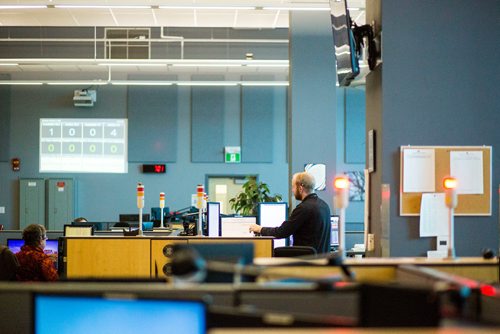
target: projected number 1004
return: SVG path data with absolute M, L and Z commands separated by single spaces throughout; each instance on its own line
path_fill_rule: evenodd
M 47 140 L 42 143 L 42 154 L 87 155 L 122 155 L 124 152 L 124 145 L 120 142 L 113 142 L 113 140 L 123 141 L 123 128 L 110 125 L 100 125 L 95 126 L 89 125 L 75 124 L 73 125 L 42 125 L 42 138 Z

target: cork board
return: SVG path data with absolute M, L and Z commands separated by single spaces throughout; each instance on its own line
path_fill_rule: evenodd
M 404 168 L 404 149 L 419 149 L 434 150 L 435 170 L 435 192 L 445 192 L 442 184 L 443 180 L 446 176 L 450 176 L 450 152 L 464 151 L 471 152 L 482 152 L 483 184 L 483 194 L 458 194 L 458 204 L 455 210 L 455 215 L 468 216 L 487 216 L 491 215 L 491 198 L 492 194 L 491 187 L 492 178 L 491 176 L 492 150 L 491 146 L 402 146 L 400 152 L 400 216 L 418 216 L 420 213 L 420 205 L 422 196 L 422 192 L 403 192 Z

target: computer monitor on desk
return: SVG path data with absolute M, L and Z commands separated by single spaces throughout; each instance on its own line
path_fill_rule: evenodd
M 64 236 L 90 236 L 94 235 L 94 225 L 86 223 L 78 223 L 78 225 L 72 225 L 74 224 L 68 225 L 69 224 L 64 225 Z
M 221 237 L 254 237 L 253 232 L 250 232 L 249 229 L 250 225 L 257 223 L 257 217 L 251 216 L 241 217 L 236 216 L 232 217 L 221 217 Z
M 336 250 L 339 246 L 339 221 L 340 217 L 336 215 L 331 215 L 330 219 L 331 223 L 331 247 Z
M 161 208 L 159 207 L 152 207 L 151 210 L 151 220 L 154 224 L 154 227 L 160 227 L 161 225 Z M 170 214 L 169 207 L 164 207 L 163 210 L 163 226 L 167 228 L 168 221 L 170 217 Z
M 35 293 L 34 298 L 34 332 L 39 334 L 52 333 L 139 333 L 144 332 L 149 334 L 160 333 L 193 334 L 206 334 L 206 307 L 203 302 L 194 300 L 171 300 L 136 298 L 115 298 L 103 296 L 72 294 L 59 295 L 55 294 L 45 294 Z
M 207 230 L 206 235 L 211 237 L 215 237 L 220 236 L 221 228 L 220 206 L 220 202 L 208 202 L 207 205 Z
M 50 239 L 46 240 L 46 245 L 44 251 L 44 253 L 48 255 L 52 260 L 56 266 L 57 268 L 58 258 L 58 240 L 56 239 Z M 22 239 L 7 239 L 7 246 L 14 254 L 20 252 L 21 248 L 24 244 L 24 240 Z
M 259 203 L 259 209 L 258 224 L 264 227 L 277 227 L 281 225 L 287 218 L 288 214 L 287 213 L 288 207 L 286 202 L 268 202 L 264 203 Z M 286 246 L 288 243 L 288 239 L 278 239 L 274 241 L 274 248 Z
M 119 217 L 119 221 L 122 222 L 139 222 L 139 214 L 120 214 Z M 142 214 L 142 221 L 150 221 L 150 214 Z

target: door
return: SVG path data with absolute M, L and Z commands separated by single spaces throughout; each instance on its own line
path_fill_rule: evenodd
M 229 200 L 238 195 L 242 191 L 242 187 L 246 180 L 245 176 L 240 175 L 236 176 L 227 175 L 225 176 L 208 176 L 208 195 L 209 201 L 221 203 L 221 214 L 233 214 L 236 212 L 230 207 Z

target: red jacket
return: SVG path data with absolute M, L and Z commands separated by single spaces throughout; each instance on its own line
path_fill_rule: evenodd
M 41 248 L 35 246 L 25 245 L 21 247 L 21 251 L 15 254 L 19 262 L 20 266 L 17 272 L 17 279 L 20 281 L 54 281 L 58 280 L 58 275 L 53 262 L 51 258 L 43 252 Z

